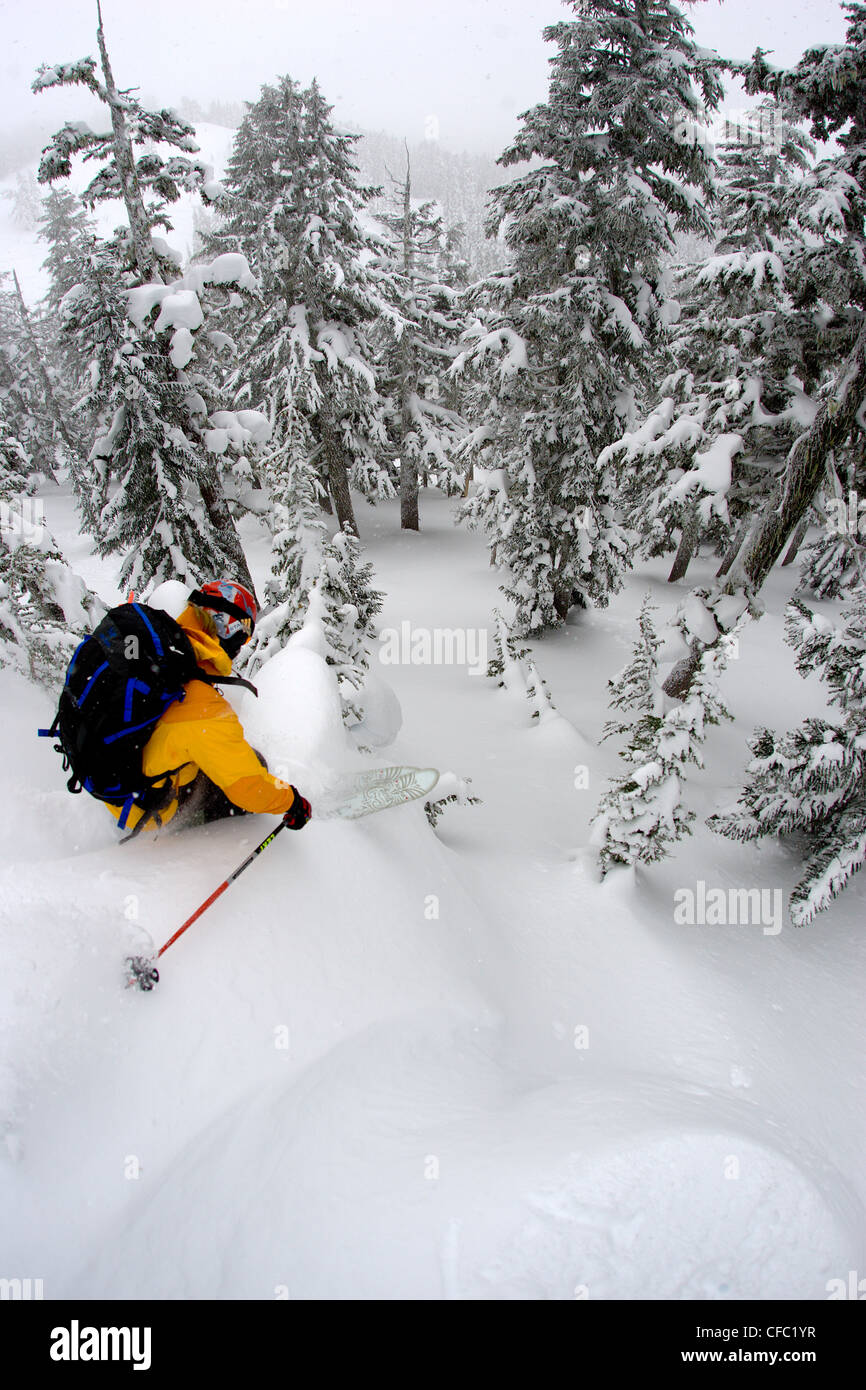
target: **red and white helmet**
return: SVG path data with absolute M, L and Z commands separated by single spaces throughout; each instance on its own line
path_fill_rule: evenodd
M 257 617 L 257 606 L 254 598 L 248 589 L 235 581 L 221 580 L 206 583 L 191 594 L 188 601 L 211 612 L 219 641 L 232 659 L 252 635 Z

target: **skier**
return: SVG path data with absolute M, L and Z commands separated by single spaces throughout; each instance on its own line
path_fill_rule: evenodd
M 271 776 L 263 759 L 247 742 L 240 721 L 225 697 L 211 685 L 194 679 L 184 686 L 185 698 L 170 704 L 159 718 L 142 754 L 142 771 L 149 780 L 164 774 L 165 795 L 156 809 L 147 812 L 136 806 L 128 811 L 125 824 L 132 831 L 153 829 L 174 819 L 176 826 L 208 822 L 235 814 L 262 813 L 282 815 L 288 827 L 300 830 L 311 817 L 311 805 L 296 788 Z M 251 637 L 257 614 L 255 599 L 245 587 L 230 580 L 208 582 L 190 595 L 190 600 L 177 621 L 192 645 L 199 667 L 212 676 L 231 676 L 233 659 Z M 108 803 L 109 810 L 120 820 L 124 807 Z

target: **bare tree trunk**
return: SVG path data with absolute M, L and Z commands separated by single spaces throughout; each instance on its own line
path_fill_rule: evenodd
M 788 548 L 782 561 L 782 566 L 788 566 L 793 562 L 796 556 L 808 530 L 810 522 L 810 518 L 808 514 L 801 519 L 795 530 Z
M 468 498 L 469 488 L 474 476 L 474 462 L 470 462 L 466 475 L 461 496 L 464 498 Z
M 414 349 L 409 328 L 404 328 L 400 349 L 400 383 L 402 443 L 400 465 L 400 495 L 401 529 L 419 530 L 419 487 L 417 463 L 406 448 L 406 441 L 413 428 L 412 404 L 417 392 L 417 373 Z M 403 189 L 403 269 L 410 287 L 408 306 L 410 318 L 414 309 L 414 252 L 411 215 L 411 175 L 407 153 L 407 171 Z
M 332 439 L 326 442 L 326 451 L 330 456 L 330 467 L 331 493 L 340 531 L 350 531 L 357 536 L 359 535 L 357 524 L 354 513 L 347 473 L 342 455 L 342 445 Z
M 420 528 L 419 509 L 419 485 L 416 464 L 404 453 L 400 462 L 400 503 L 401 529 L 409 529 L 417 532 Z
M 237 530 L 227 502 L 214 464 L 210 462 L 199 480 L 199 488 L 207 514 L 224 548 L 231 558 L 235 573 L 227 577 L 237 579 L 255 595 L 255 589 Z
M 684 577 L 693 556 L 699 536 L 699 519 L 696 511 L 692 506 L 683 520 L 680 543 L 668 579 L 669 584 L 676 582 Z
M 317 362 L 314 367 L 321 395 L 318 411 L 322 449 L 327 468 L 330 492 L 341 531 L 351 530 L 355 535 L 359 535 L 352 502 L 343 442 L 339 435 L 331 408 L 327 370 L 323 363 Z
M 98 471 L 99 485 L 96 519 L 97 532 L 101 534 L 101 519 L 108 502 L 108 497 L 112 479 L 112 461 L 110 457 L 101 457 L 95 466 Z M 96 279 L 95 288 L 100 300 L 100 307 L 106 322 L 109 316 L 100 282 Z M 92 450 L 87 460 L 89 465 L 92 460 Z
M 734 562 L 742 546 L 749 524 L 748 520 L 744 520 L 739 523 L 723 556 L 719 567 L 716 573 L 717 578 L 722 577 L 728 573 Z
M 155 261 L 149 223 L 138 180 L 131 139 L 128 130 L 121 96 L 117 88 L 110 65 L 104 32 L 100 1 L 97 0 L 98 22 L 97 36 L 108 104 L 111 117 L 116 165 L 129 221 L 136 267 L 143 282 L 161 280 Z
M 572 601 L 573 591 L 570 584 L 565 586 L 561 584 L 556 584 L 553 590 L 553 603 L 555 611 L 560 619 L 564 622 L 567 618 L 572 607 Z
M 857 425 L 857 416 L 866 394 L 866 322 L 863 323 L 853 350 L 842 368 L 834 395 L 823 401 L 811 425 L 794 443 L 789 452 L 785 467 L 764 509 L 760 521 L 731 577 L 735 583 L 738 579 L 758 591 L 782 552 L 790 535 L 807 514 L 824 477 L 829 455 L 840 448 Z
M 695 641 L 691 647 L 690 655 L 677 662 L 662 687 L 666 695 L 672 698 L 683 700 L 687 694 L 699 666 L 705 647 L 701 644 Z

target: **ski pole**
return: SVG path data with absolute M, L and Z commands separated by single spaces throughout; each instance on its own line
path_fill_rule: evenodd
M 281 830 L 287 828 L 284 819 L 216 889 L 164 944 L 154 957 L 137 956 L 127 958 L 127 964 L 131 972 L 127 982 L 127 987 L 137 984 L 143 991 L 151 991 L 160 978 L 155 963 L 165 952 L 217 899 L 250 865 L 258 855 L 272 843 Z

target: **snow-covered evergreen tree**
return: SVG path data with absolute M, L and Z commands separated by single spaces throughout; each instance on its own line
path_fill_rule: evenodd
M 465 806 L 482 804 L 482 799 L 472 794 L 471 789 L 472 778 L 463 778 L 452 772 L 445 772 L 440 777 L 433 794 L 424 803 L 426 817 L 431 827 L 435 829 L 441 817 L 450 806 Z
M 522 676 L 522 666 L 531 656 L 529 648 L 519 644 L 518 640 L 510 630 L 504 616 L 497 608 L 493 611 L 493 655 L 489 660 L 486 674 L 490 679 L 495 679 L 500 687 L 510 691 L 525 688 L 525 682 Z
M 708 259 L 675 270 L 675 292 L 683 308 L 661 359 L 671 365 L 649 414 L 603 453 L 602 461 L 616 463 L 629 522 L 641 533 L 644 554 L 658 555 L 678 546 L 670 581 L 681 580 L 700 541 L 709 540 L 721 557 L 764 501 L 795 437 L 814 415 L 813 395 L 823 375 L 813 313 L 797 313 L 788 282 L 803 248 L 803 236 L 792 214 L 793 191 L 813 146 L 804 133 L 785 121 L 772 102 L 764 101 L 749 121 L 735 127 L 719 151 L 718 238 Z
M 105 607 L 69 567 L 51 535 L 46 531 L 37 539 L 14 529 L 0 534 L 0 665 L 9 665 L 31 680 L 55 691 L 62 683 L 65 671 L 75 648 L 104 615 Z
M 285 430 L 283 440 L 265 462 L 270 494 L 274 536 L 271 575 L 266 584 L 265 595 L 272 606 L 259 617 L 253 637 L 244 651 L 244 666 L 253 673 L 285 646 L 290 636 L 302 626 L 309 603 L 309 590 L 322 545 L 321 484 L 314 464 L 310 462 L 311 446 L 306 418 L 300 414 L 294 416 Z
M 375 638 L 374 619 L 383 606 L 384 594 L 373 587 L 373 568 L 371 563 L 362 563 L 360 543 L 353 532 L 339 532 L 331 539 L 326 541 L 322 548 L 319 572 L 314 585 L 316 601 L 322 608 L 322 623 L 326 639 L 328 664 L 335 667 L 340 689 L 344 720 L 350 727 L 362 721 L 364 712 L 359 696 L 369 669 L 371 645 Z
M 114 252 L 90 233 L 76 249 L 76 280 L 60 299 L 57 311 L 57 330 L 74 371 L 76 393 L 75 416 L 82 435 L 92 440 L 84 461 L 69 470 L 83 529 L 99 541 L 103 531 L 102 513 L 108 499 L 114 436 L 109 429 L 131 383 L 123 370 L 129 358 L 135 355 L 133 327 L 127 315 L 125 282 Z
M 446 491 L 454 491 L 454 451 L 468 428 L 453 404 L 454 382 L 446 373 L 457 352 L 457 342 L 464 325 L 457 311 L 458 287 L 446 279 L 442 272 L 457 271 L 439 210 L 431 202 L 419 204 L 412 199 L 411 169 L 407 167 L 405 180 L 396 186 L 398 206 L 384 213 L 383 220 L 390 235 L 392 297 L 400 308 L 401 320 L 388 325 L 383 367 L 386 386 L 390 386 L 393 402 L 390 414 L 391 433 L 400 468 L 401 528 L 419 530 L 418 495 L 419 481 L 430 469 L 442 475 Z
M 520 641 L 510 629 L 504 615 L 496 608 L 493 614 L 493 654 L 488 663 L 486 674 L 510 694 L 519 696 L 529 702 L 530 720 L 543 722 L 555 709 L 547 684 L 540 674 L 529 648 L 521 645 Z
M 862 504 L 863 498 L 856 486 L 849 486 L 845 491 L 830 459 L 828 469 L 829 478 L 821 498 L 801 524 L 801 540 L 805 538 L 810 522 L 816 522 L 819 530 L 802 552 L 800 569 L 802 589 L 820 599 L 836 599 L 847 595 L 866 580 L 866 518 Z M 866 483 L 866 475 L 856 456 L 848 459 L 847 477 L 858 481 L 862 488 Z
M 745 79 L 747 91 L 769 93 L 792 120 L 811 120 L 811 135 L 820 141 L 835 137 L 835 147 L 793 192 L 794 214 L 805 230 L 803 252 L 787 281 L 795 309 L 812 318 L 826 373 L 813 417 L 791 446 L 784 468 L 736 562 L 734 576 L 758 589 L 824 488 L 830 463 L 840 478 L 858 480 L 858 463 L 863 457 L 864 428 L 862 405 L 866 384 L 866 292 L 862 266 L 866 260 L 866 124 L 862 96 L 866 81 L 866 4 L 845 3 L 847 26 L 845 43 L 811 47 L 790 71 L 770 68 L 760 48 L 750 63 L 733 65 Z
M 7 507 L 16 499 L 33 491 L 33 479 L 34 469 L 30 458 L 24 446 L 12 427 L 7 400 L 0 393 L 0 494 Z
M 321 532 L 321 484 L 314 467 L 310 462 L 310 443 L 305 419 L 298 416 L 287 439 L 284 456 L 271 458 L 268 463 L 275 528 L 272 572 L 274 576 L 267 589 L 269 597 L 294 601 L 299 608 L 306 599 L 305 578 L 309 535 Z
M 811 717 L 793 730 L 780 733 L 760 728 L 749 744 L 754 757 L 747 767 L 747 781 L 735 808 L 709 818 L 708 825 L 731 838 L 748 841 L 767 836 L 806 835 L 810 847 L 804 870 L 790 897 L 790 912 L 795 925 L 807 925 L 839 895 L 866 859 L 866 592 L 861 588 L 836 622 L 814 613 L 799 599 L 791 603 L 786 622 L 786 638 L 795 647 L 797 669 L 805 677 L 818 669 L 827 685 L 829 702 L 841 712 L 837 722 Z
M 644 598 L 638 617 L 639 635 L 630 661 L 613 681 L 608 682 L 610 691 L 609 704 L 611 709 L 621 711 L 639 711 L 639 717 L 625 722 L 620 718 L 611 720 L 606 723 L 602 737 L 606 739 L 614 735 L 630 734 L 633 748 L 645 746 L 663 714 L 665 707 L 665 699 L 658 676 L 658 651 L 661 643 L 653 621 L 654 606 L 648 593 Z
M 53 689 L 59 685 L 73 651 L 87 631 L 101 619 L 106 608 L 70 569 L 42 520 L 41 511 L 32 495 L 32 466 L 24 448 L 15 435 L 0 402 L 0 666 L 11 666 L 29 679 Z
M 228 197 L 220 204 L 225 219 L 208 250 L 232 248 L 244 252 L 260 279 L 262 301 L 236 331 L 242 346 L 243 376 L 237 379 L 238 400 L 269 411 L 277 444 L 297 413 L 305 415 L 322 483 L 332 497 L 341 529 L 357 531 L 349 486 L 356 486 L 371 500 L 395 492 L 384 402 L 374 374 L 371 331 L 379 319 L 396 317 L 368 263 L 381 248 L 360 217 L 372 190 L 360 186 L 352 156 L 355 137 L 336 132 L 327 105 L 316 82 L 305 90 L 287 76 L 265 86 L 238 131 L 225 182 Z
M 193 127 L 173 110 L 147 111 L 130 90 L 118 90 L 110 64 L 100 6 L 97 0 L 99 64 L 90 56 L 72 62 L 41 66 L 33 83 L 34 93 L 66 86 L 83 86 L 108 109 L 110 130 L 96 133 L 84 122 L 67 122 L 45 147 L 39 169 L 39 182 L 48 183 L 70 176 L 73 158 L 79 156 L 98 165 L 98 171 L 80 197 L 89 209 L 105 201 L 120 200 L 124 202 L 129 226 L 118 234 L 121 243 L 128 247 L 140 281 L 160 279 L 160 244 L 154 245 L 152 232 L 157 226 L 171 231 L 167 208 L 178 199 L 181 190 L 195 190 L 207 199 L 218 191 L 211 168 L 195 157 L 199 152 Z
M 31 172 L 27 170 L 16 173 L 16 187 L 12 190 L 4 190 L 2 197 L 12 202 L 12 219 L 18 227 L 25 231 L 31 232 L 36 229 L 42 214 L 42 198 L 37 181 Z
M 114 246 L 94 241 L 83 266 L 79 292 L 70 291 L 62 302 L 70 333 L 83 363 L 81 409 L 100 423 L 90 454 L 91 473 L 78 483 L 82 515 L 104 553 L 123 553 L 123 579 L 137 589 L 169 577 L 202 579 L 227 574 L 252 587 L 249 571 L 225 496 L 218 463 L 234 450 L 239 453 L 268 439 L 270 424 L 260 413 L 220 411 L 219 393 L 197 351 L 200 338 L 214 335 L 202 304 L 213 282 L 219 293 L 252 283 L 248 267 L 240 255 L 194 267 L 172 284 L 154 283 L 129 288 Z M 108 502 L 109 481 L 119 484 Z
M 667 696 L 677 700 L 686 698 L 693 678 L 699 667 L 705 650 L 735 639 L 748 620 L 759 617 L 764 610 L 739 584 L 730 593 L 727 586 L 718 582 L 711 585 L 697 587 L 685 595 L 668 626 L 668 636 L 678 645 L 680 654 L 662 686 Z
M 860 96 L 866 82 L 866 4 L 843 5 L 848 15 L 846 43 L 811 48 L 791 71 L 770 68 L 760 48 L 750 63 L 732 65 L 745 79 L 748 91 L 769 93 L 789 121 L 811 119 L 811 135 L 821 141 L 838 134 L 837 148 L 786 190 L 781 212 L 794 224 L 799 240 L 784 277 L 792 314 L 780 316 L 779 331 L 782 342 L 790 324 L 800 336 L 802 364 L 808 379 L 817 383 L 811 398 L 800 390 L 805 373 L 798 368 L 789 415 L 800 426 L 761 510 L 734 554 L 726 555 L 724 589 L 732 596 L 745 590 L 751 602 L 779 558 L 796 550 L 824 489 L 836 498 L 860 478 L 866 433 L 861 406 L 866 392 L 866 293 L 862 271 L 866 256 L 866 185 L 866 126 Z M 807 559 L 807 577 L 831 593 L 835 568 L 836 587 L 860 573 L 859 536 L 840 546 L 828 527 L 822 540 Z M 696 640 L 690 655 L 664 684 L 667 693 L 683 697 L 697 668 L 701 642 Z
M 652 623 L 650 606 L 645 602 L 639 618 L 640 632 L 632 660 L 612 685 L 612 707 L 637 713 L 631 724 L 612 720 L 605 733 L 627 733 L 629 742 L 621 755 L 632 769 L 603 794 L 592 827 L 591 842 L 597 851 L 602 876 L 615 866 L 653 863 L 667 856 L 675 843 L 690 831 L 696 815 L 684 801 L 685 771 L 689 764 L 703 767 L 702 748 L 708 727 L 730 717 L 718 692 L 719 678 L 734 650 L 734 637 L 726 636 L 703 651 L 686 700 L 671 705 L 659 685 L 657 655 L 659 643 Z
M 489 189 L 502 180 L 493 158 L 451 150 L 432 137 L 411 142 L 379 131 L 362 131 L 355 147 L 355 157 L 364 183 L 371 186 L 385 185 L 388 175 L 401 167 L 407 155 L 413 171 L 413 185 L 420 200 L 435 202 L 441 210 L 444 223 L 455 236 L 456 259 L 462 263 L 463 283 L 483 277 L 501 266 L 505 258 L 503 243 L 485 235 L 485 203 Z M 384 193 L 371 201 L 371 210 L 378 219 L 388 210 Z M 457 277 L 451 272 L 443 276 L 445 284 L 457 284 Z
M 76 290 L 80 283 L 85 260 L 93 241 L 95 230 L 92 220 L 78 198 L 67 188 L 52 187 L 45 198 L 39 228 L 39 236 L 49 247 L 43 266 L 50 280 L 42 305 L 42 321 L 48 336 L 48 344 L 52 362 L 60 373 L 67 391 L 75 388 L 85 366 L 78 351 L 74 335 L 69 330 L 69 319 L 64 303 L 67 295 Z
M 79 350 L 88 363 L 83 407 L 101 423 L 89 458 L 93 469 L 86 481 L 79 480 L 81 512 L 96 537 L 101 554 L 122 554 L 121 583 L 138 591 L 169 578 L 197 584 L 215 575 L 239 575 L 234 550 L 226 547 L 227 533 L 215 530 L 201 498 L 203 448 L 191 430 L 189 390 L 143 317 L 148 287 L 143 287 L 144 303 L 134 301 L 130 315 L 130 295 L 113 247 L 94 243 L 82 269 L 81 293 L 63 300 L 73 318 Z M 192 314 L 196 295 L 190 290 L 161 298 Z M 118 485 L 109 501 L 107 484 L 112 476 Z
M 82 123 L 66 124 L 45 149 L 38 177 L 46 183 L 69 176 L 74 156 L 96 161 L 101 167 L 81 197 L 89 208 L 107 200 L 122 199 L 129 222 L 103 250 L 96 250 L 84 275 L 103 280 L 103 292 L 83 297 L 84 331 L 83 356 L 100 358 L 99 379 L 90 389 L 98 410 L 112 409 L 111 423 L 94 445 L 91 456 L 109 461 L 121 484 L 97 527 L 101 546 L 114 550 L 130 547 L 121 573 L 139 586 L 166 576 L 227 574 L 254 588 L 223 488 L 218 459 L 229 443 L 222 439 L 219 405 L 196 356 L 196 334 L 206 318 L 198 295 L 205 284 L 252 284 L 248 266 L 239 256 L 176 279 L 179 257 L 153 232 L 155 227 L 171 228 L 167 210 L 185 188 L 210 198 L 222 192 L 198 154 L 193 128 L 172 110 L 150 111 L 116 85 L 110 64 L 100 9 L 97 5 L 101 78 L 94 58 L 40 68 L 33 90 L 83 84 L 108 108 L 112 130 L 98 135 Z M 137 333 L 135 344 L 117 312 L 125 293 Z M 127 408 L 126 391 L 136 391 Z
M 669 0 L 579 0 L 578 19 L 549 26 L 544 37 L 556 45 L 548 101 L 524 115 L 522 131 L 499 160 L 506 166 L 533 160 L 531 170 L 495 191 L 490 231 L 503 229 L 511 267 L 468 292 L 477 319 L 454 370 L 487 369 L 488 401 L 473 420 L 475 441 L 507 469 L 508 514 L 496 534 L 497 558 L 511 573 L 505 588 L 515 606 L 515 631 L 527 633 L 560 623 L 575 604 L 606 603 L 627 564 L 628 537 L 618 521 L 615 477 L 598 456 L 629 425 L 654 344 L 673 313 L 663 261 L 673 248 L 676 229 L 709 230 L 702 199 L 712 196 L 711 164 L 702 146 L 677 138 L 682 122 L 699 120 L 720 101 L 719 59 L 693 44 L 690 24 Z
M 50 348 L 45 331 L 45 323 L 36 319 L 26 305 L 16 273 L 0 276 L 0 395 L 6 403 L 7 412 L 15 424 L 15 430 L 36 469 L 52 480 L 59 462 L 74 462 L 80 447 L 72 434 L 67 416 L 70 405 L 50 369 Z
M 77 196 L 66 187 L 50 187 L 44 199 L 39 228 L 39 237 L 48 244 L 48 253 L 42 264 L 49 277 L 49 283 L 44 302 L 49 311 L 57 312 L 66 294 L 78 283 L 81 260 L 95 233 L 93 220 Z

